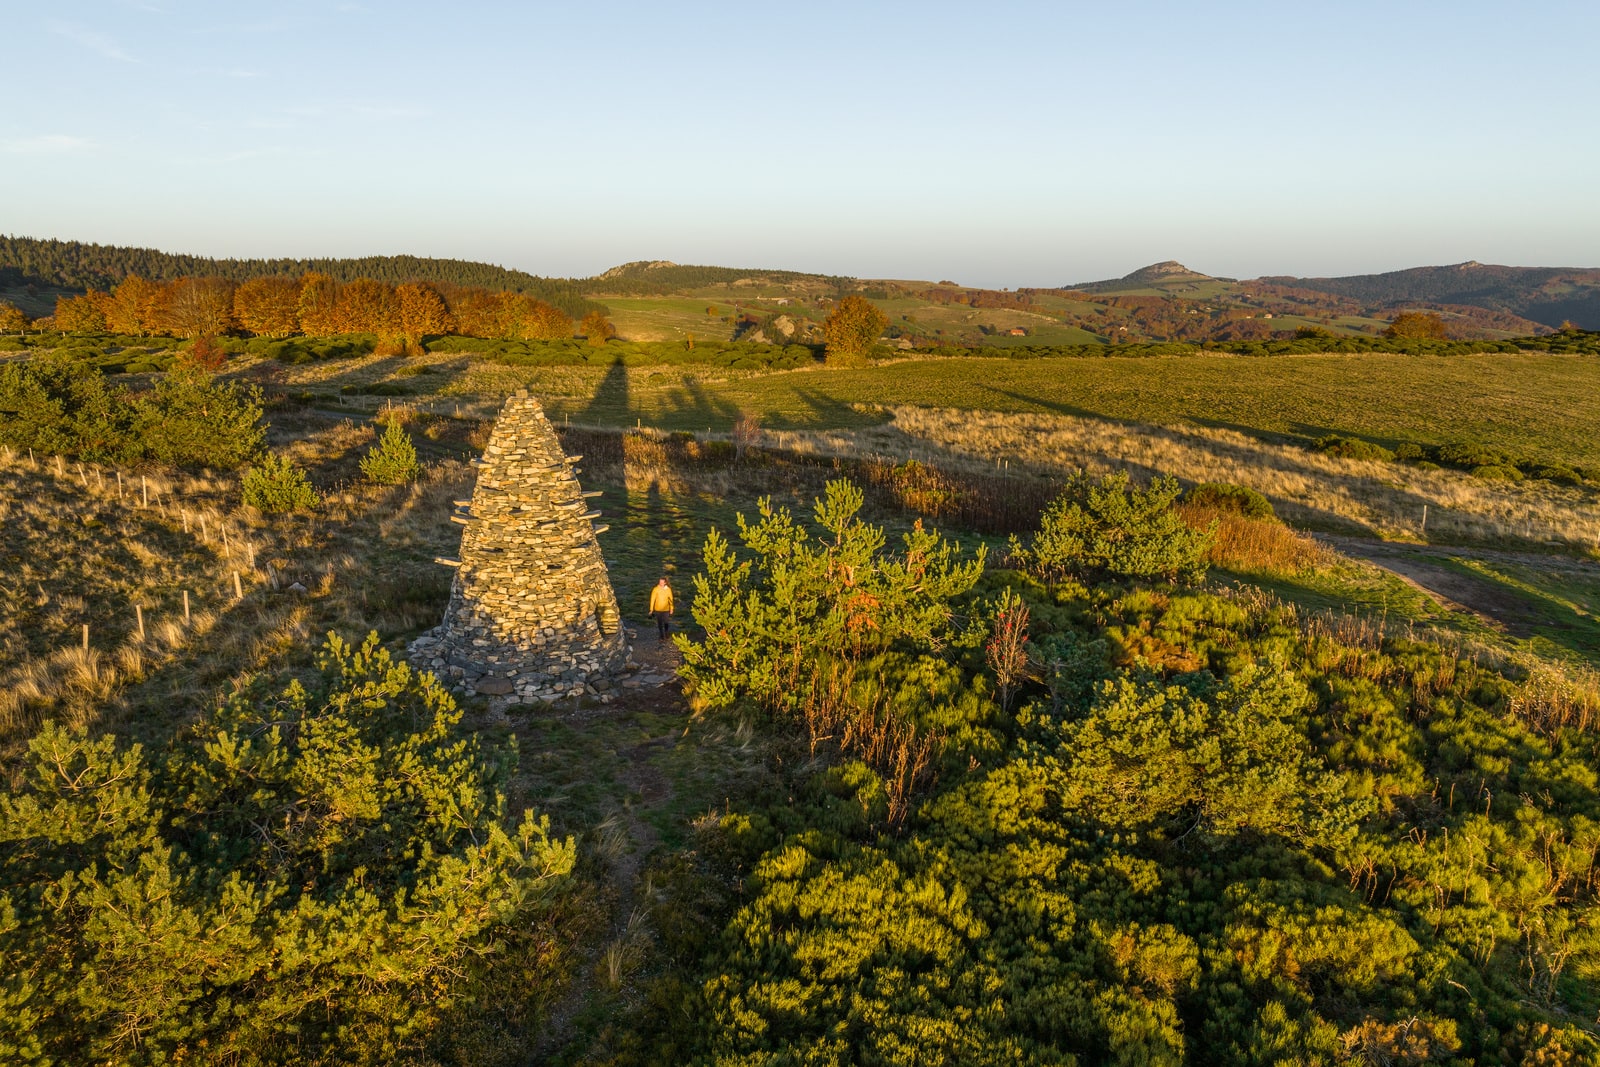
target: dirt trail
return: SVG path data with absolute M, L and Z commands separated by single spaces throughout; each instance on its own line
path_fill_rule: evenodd
M 618 954 L 619 967 L 628 955 L 640 951 L 637 939 L 645 936 L 641 875 L 661 843 L 659 832 L 644 816 L 651 810 L 670 805 L 674 798 L 673 780 L 652 761 L 654 756 L 670 749 L 679 736 L 673 732 L 641 742 L 617 753 L 624 757 L 619 777 L 623 790 L 618 807 L 605 822 L 615 821 L 625 839 L 606 849 L 608 893 L 612 899 L 606 937 L 592 945 L 565 996 L 553 1006 L 525 1062 L 541 1065 L 572 1041 L 579 1016 L 610 980 L 611 964 L 607 954 Z M 639 711 L 658 712 L 670 706 L 687 713 L 675 674 L 682 657 L 671 641 L 657 642 L 654 621 L 644 624 L 623 620 L 640 670 L 618 687 L 614 703 L 581 710 L 576 716 L 625 719 Z
M 1600 577 L 1600 564 L 1564 555 L 1379 541 L 1322 534 L 1319 538 L 1347 556 L 1365 560 L 1394 573 L 1447 608 L 1472 614 L 1491 626 L 1517 637 L 1528 637 L 1545 618 L 1526 597 L 1492 579 L 1466 574 L 1447 565 L 1450 559 L 1474 559 L 1492 563 L 1514 564 L 1558 574 L 1569 573 L 1593 580 Z

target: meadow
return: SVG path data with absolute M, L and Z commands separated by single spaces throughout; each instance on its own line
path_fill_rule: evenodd
M 990 412 L 1080 415 L 1158 425 L 1185 423 L 1306 441 L 1337 432 L 1387 444 L 1475 440 L 1516 453 L 1551 455 L 1582 466 L 1600 463 L 1600 442 L 1591 431 L 1600 421 L 1600 362 L 1586 358 L 1499 355 L 1442 359 L 1381 354 L 1253 358 L 1205 355 L 1155 360 L 1125 358 L 1013 360 L 980 356 L 932 360 L 908 359 L 858 371 L 813 371 L 715 384 L 712 409 L 726 420 L 743 411 L 775 428 L 829 429 L 883 420 L 873 409 L 908 406 Z M 702 410 L 675 383 L 630 382 L 625 396 L 597 399 L 584 410 L 616 426 L 640 418 L 664 428 L 695 429 Z

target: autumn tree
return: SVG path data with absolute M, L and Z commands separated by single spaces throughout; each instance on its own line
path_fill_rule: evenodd
M 185 277 L 163 287 L 155 318 L 163 331 L 184 337 L 216 336 L 232 331 L 236 325 L 233 313 L 234 297 L 234 284 L 220 277 Z
M 400 326 L 408 351 L 420 351 L 424 336 L 445 334 L 452 331 L 454 324 L 442 298 L 437 291 L 425 283 L 404 283 L 395 289 Z
M 208 375 L 215 375 L 225 367 L 227 351 L 212 335 L 204 334 L 197 337 L 187 349 L 180 352 L 174 366 L 178 368 L 195 370 Z
M 1449 339 L 1449 334 L 1446 325 L 1438 315 L 1424 312 L 1400 312 L 1382 333 L 1383 337 L 1397 339 Z
M 107 329 L 115 333 L 142 336 L 156 332 L 160 327 L 160 305 L 163 294 L 163 286 L 136 275 L 129 275 L 100 302 Z
M 583 319 L 580 328 L 589 345 L 601 346 L 617 335 L 614 327 L 601 311 L 590 311 Z
M 253 278 L 241 283 L 234 293 L 234 316 L 242 328 L 257 336 L 280 337 L 295 333 L 299 328 L 299 306 L 301 294 L 301 282 L 290 277 L 274 276 Z
M 336 304 L 336 320 L 340 328 L 338 332 L 364 332 L 376 334 L 382 339 L 395 339 L 401 335 L 401 327 L 399 303 L 394 289 L 386 284 L 372 279 L 361 278 L 340 287 Z
M 823 330 L 826 343 L 826 359 L 829 364 L 848 365 L 863 363 L 867 355 L 888 324 L 888 317 L 871 302 L 859 296 L 851 295 L 843 298 L 824 323 Z
M 108 328 L 103 308 L 109 294 L 92 291 L 84 295 L 74 297 L 58 296 L 54 316 L 55 329 L 67 332 L 86 332 L 101 331 Z
M 29 321 L 25 313 L 11 303 L 4 301 L 0 301 L 0 333 L 22 333 L 26 331 Z
M 573 326 L 571 318 L 555 307 L 525 294 L 518 294 L 513 306 L 514 310 L 513 330 L 516 339 L 548 341 L 559 340 L 571 337 Z
M 338 301 L 339 285 L 328 275 L 313 272 L 303 276 L 300 283 L 297 312 L 301 331 L 308 336 L 327 336 L 341 332 L 338 311 Z
M 503 297 L 510 294 L 494 293 L 478 287 L 451 288 L 447 294 L 447 307 L 456 324 L 456 331 L 465 337 L 490 338 L 503 336 L 507 305 Z

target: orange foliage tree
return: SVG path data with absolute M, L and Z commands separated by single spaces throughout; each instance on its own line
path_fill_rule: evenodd
M 101 301 L 101 309 L 104 315 L 107 329 L 113 332 L 141 336 L 156 332 L 160 329 L 160 306 L 164 287 L 136 275 L 129 275 Z
M 109 294 L 92 290 L 85 295 L 73 297 L 63 296 L 58 297 L 54 315 L 55 328 L 67 332 L 92 332 L 106 330 L 107 324 L 103 308 Z
M 219 277 L 185 277 L 163 287 L 158 305 L 157 322 L 163 331 L 184 337 L 212 337 L 232 331 L 237 326 L 234 316 L 234 283 Z
M 1422 312 L 1402 312 L 1396 316 L 1382 333 L 1385 338 L 1419 339 L 1449 339 L 1449 334 L 1446 325 L 1438 315 Z
M 614 327 L 601 311 L 596 310 L 588 313 L 583 319 L 580 328 L 589 345 L 601 346 L 617 335 Z
M 363 332 L 376 334 L 388 346 L 402 337 L 399 302 L 394 289 L 385 283 L 371 279 L 359 278 L 340 287 L 337 304 L 337 316 L 342 332 Z
M 251 333 L 259 336 L 280 337 L 295 333 L 299 328 L 299 306 L 302 282 L 297 279 L 279 276 L 254 278 L 241 283 L 234 293 L 234 315 L 240 326 Z
M 851 295 L 843 298 L 824 322 L 823 330 L 826 343 L 826 361 L 830 364 L 850 364 L 864 362 L 867 355 L 888 324 L 888 317 L 871 302 L 859 296 Z
M 15 306 L 5 301 L 0 301 L 0 333 L 22 333 L 26 331 L 29 321 L 25 313 Z
M 408 349 L 418 350 L 425 336 L 451 333 L 455 325 L 440 294 L 426 283 L 406 283 L 396 287 L 395 294 L 398 306 L 398 318 Z
M 314 272 L 303 275 L 300 284 L 297 313 L 301 331 L 308 336 L 326 336 L 342 332 L 338 309 L 339 285 L 329 276 Z
M 176 363 L 177 368 L 200 372 L 206 375 L 213 375 L 221 371 L 225 365 L 227 352 L 213 335 L 199 335 L 188 348 L 179 352 Z
M 506 303 L 501 298 L 509 294 L 490 292 L 481 288 L 464 287 L 452 289 L 449 294 L 448 308 L 455 321 L 457 330 L 461 335 L 482 338 L 503 337 Z
M 524 294 L 516 294 L 507 303 L 509 312 L 508 335 L 516 339 L 550 341 L 572 337 L 573 322 L 565 313 L 551 305 Z

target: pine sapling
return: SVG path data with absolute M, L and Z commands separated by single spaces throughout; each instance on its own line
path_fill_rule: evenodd
M 420 472 L 415 446 L 410 436 L 402 429 L 399 418 L 391 417 L 387 420 L 385 431 L 379 441 L 360 462 L 361 471 L 372 483 L 384 485 L 397 485 L 414 480 Z

